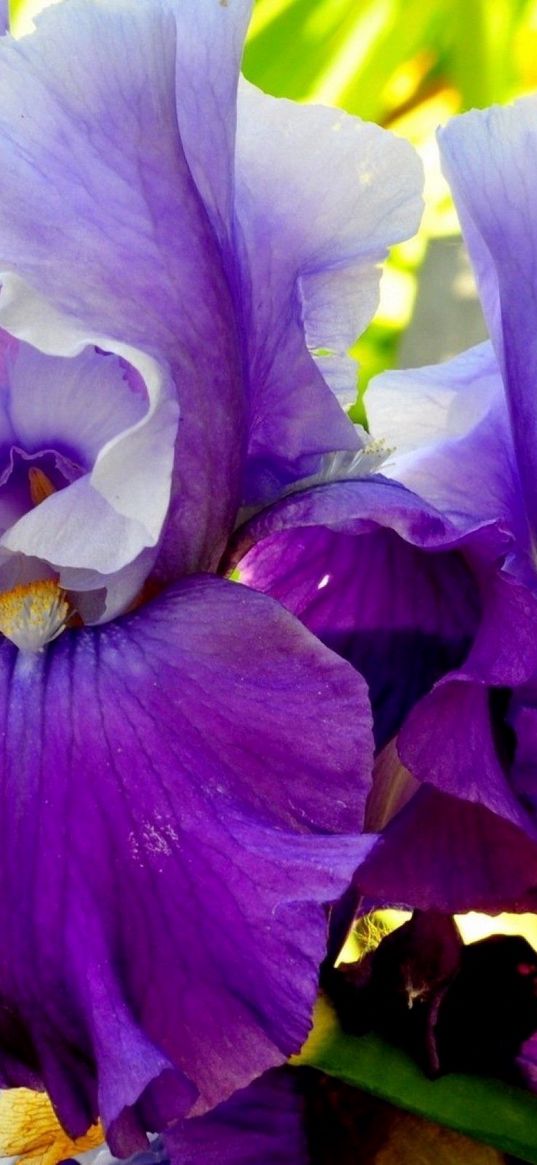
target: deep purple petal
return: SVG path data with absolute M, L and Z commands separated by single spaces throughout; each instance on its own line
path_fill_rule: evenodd
M 522 827 L 530 827 L 530 823 L 510 785 L 495 737 L 489 690 L 487 686 L 446 678 L 423 700 L 409 717 L 399 736 L 398 749 L 403 763 L 416 778 L 456 797 L 483 805 L 492 811 Z
M 354 880 L 355 902 L 365 894 L 369 908 L 388 906 L 442 910 L 448 913 L 459 913 L 474 910 L 488 912 L 534 910 L 537 881 L 537 844 L 522 831 L 478 804 L 462 801 L 424 785 L 384 830 L 382 838 L 361 867 Z M 441 753 L 446 739 L 442 736 L 437 755 Z
M 237 141 L 237 218 L 244 245 L 250 307 L 248 347 L 253 414 L 248 485 L 249 500 L 274 496 L 275 485 L 304 475 L 307 469 L 300 459 L 327 451 L 358 448 L 358 438 L 347 418 L 328 391 L 323 376 L 347 406 L 356 396 L 356 367 L 345 353 L 372 317 L 378 300 L 379 265 L 390 245 L 416 231 L 421 211 L 421 170 L 417 158 L 402 140 L 338 111 L 275 99 L 244 83 L 239 90 Z M 319 349 L 332 354 L 315 362 Z
M 506 387 L 519 469 L 529 517 L 533 529 L 537 520 L 537 409 L 535 401 L 535 385 L 537 377 L 537 340 L 535 330 L 537 310 L 537 287 L 535 279 L 535 264 L 537 257 L 537 223 L 534 211 L 533 181 L 537 168 L 537 102 L 534 96 L 507 107 L 494 107 L 453 119 L 440 135 L 443 165 L 451 186 L 479 284 L 484 311 Z
M 465 541 L 434 511 L 395 483 L 367 480 L 350 483 L 338 483 L 297 494 L 263 512 L 244 528 L 243 544 L 255 543 L 240 563 L 241 579 L 278 599 L 330 647 L 352 663 L 367 678 L 374 711 L 377 746 L 382 746 L 400 727 L 406 714 L 439 677 L 461 663 L 470 647 L 481 615 L 478 583 L 457 548 Z M 437 553 L 427 553 L 420 547 L 438 547 Z
M 207 1115 L 186 1121 L 162 1138 L 172 1165 L 309 1165 L 311 1158 L 307 1146 L 304 1122 L 304 1101 L 298 1072 L 289 1069 L 279 1069 L 266 1074 Z
M 21 1076 L 38 1071 L 68 1129 L 79 1134 L 100 1111 L 114 1152 L 125 1155 L 140 1146 L 140 1133 L 187 1111 L 199 1091 L 198 1112 L 218 1102 L 299 1047 L 307 1032 L 327 935 L 323 904 L 338 897 L 372 841 L 357 836 L 371 768 L 371 733 L 365 686 L 355 671 L 324 648 L 279 605 L 236 584 L 199 577 L 134 615 L 96 631 L 68 632 L 42 655 L 21 655 L 4 642 L 0 648 L 4 749 L 1 796 L 6 827 L 1 848 L 0 928 L 7 957 L 0 962 L 0 997 L 27 1040 L 16 1039 L 2 1071 L 16 1083 L 13 1056 L 19 1056 Z
M 399 737 L 398 750 L 402 760 L 413 776 L 455 796 L 478 803 L 531 831 L 533 827 L 515 794 L 508 774 L 510 758 L 503 755 L 501 735 L 508 731 L 494 705 L 494 689 L 506 691 L 525 684 L 537 670 L 537 597 L 515 580 L 499 573 L 488 585 L 483 596 L 483 613 L 472 649 L 461 670 L 445 678 L 411 713 Z M 439 736 L 443 747 L 438 747 Z
M 367 388 L 367 410 L 372 438 L 383 440 L 391 452 L 381 471 L 408 486 L 463 529 L 474 526 L 479 521 L 501 520 L 507 529 L 513 531 L 521 549 L 526 542 L 528 534 L 503 383 L 490 343 L 485 343 L 444 364 L 383 374 L 375 378 Z
M 8 38 L 0 42 L 3 161 L 0 180 L 1 268 L 5 273 L 5 326 L 49 351 L 65 352 L 64 320 L 79 340 L 118 350 L 118 341 L 154 355 L 162 367 L 171 366 L 181 409 L 173 503 L 161 556 L 163 574 L 211 563 L 220 548 L 237 504 L 244 421 L 242 377 L 234 313 L 221 253 L 184 155 L 176 112 L 177 32 L 174 10 L 165 0 L 142 2 L 127 11 L 119 0 L 100 6 L 81 0 L 44 11 L 35 33 L 16 42 Z M 218 6 L 218 20 L 235 24 L 236 4 Z M 19 280 L 24 279 L 45 301 L 30 297 Z M 61 311 L 60 321 L 51 317 L 52 308 Z M 178 90 L 188 87 L 185 72 Z M 212 18 L 205 31 L 212 37 Z
M 473 537 L 464 536 L 451 522 L 431 505 L 400 484 L 380 476 L 356 480 L 342 480 L 297 491 L 261 511 L 241 528 L 236 537 L 236 562 L 251 546 L 284 530 L 323 526 L 342 533 L 358 535 L 387 526 L 409 543 L 425 550 L 446 550 L 463 546 L 471 556 L 477 555 L 487 561 L 494 561 L 509 548 L 512 541 L 492 524 L 477 523 Z

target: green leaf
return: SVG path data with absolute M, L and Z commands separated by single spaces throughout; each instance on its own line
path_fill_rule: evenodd
M 397 1106 L 474 1138 L 537 1165 L 537 1097 L 522 1089 L 510 1086 L 496 1079 L 461 1075 L 447 1075 L 436 1081 L 429 1080 L 406 1054 L 372 1034 L 358 1038 L 343 1033 L 332 1009 L 324 999 L 318 1005 L 314 1028 L 301 1054 L 293 1059 L 294 1064 L 311 1066 L 347 1083 L 384 1099 Z

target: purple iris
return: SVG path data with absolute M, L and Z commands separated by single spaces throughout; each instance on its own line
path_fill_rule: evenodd
M 309 1073 L 286 1068 L 268 1071 L 247 1088 L 237 1091 L 234 1096 L 205 1115 L 180 1122 L 164 1135 L 153 1139 L 145 1151 L 135 1154 L 125 1165 L 310 1165 L 311 1157 L 308 1133 L 307 1086 Z M 117 1158 L 105 1146 L 78 1157 L 82 1165 L 118 1165 Z
M 322 466 L 327 451 L 358 452 L 365 441 L 341 408 L 355 378 L 346 348 L 375 308 L 379 262 L 389 243 L 413 231 L 419 215 L 419 165 L 407 145 L 332 110 L 301 108 L 237 84 L 240 55 L 250 7 L 246 0 L 71 1 L 43 14 L 33 36 L 0 42 L 0 313 L 2 366 L 0 384 L 0 642 L 2 843 L 0 849 L 0 1083 L 46 1087 L 68 1132 L 78 1137 L 100 1114 L 113 1152 L 125 1156 L 145 1144 L 143 1132 L 213 1106 L 297 1049 L 307 1033 L 326 936 L 325 904 L 337 898 L 372 842 L 359 836 L 373 759 L 369 705 L 364 680 L 273 599 L 215 576 L 241 506 L 256 507 Z
M 369 409 L 372 431 L 397 445 L 389 472 L 422 495 L 463 530 L 480 521 L 496 521 L 510 539 L 492 587 L 484 595 L 483 614 L 474 647 L 461 668 L 445 678 L 414 711 L 398 740 L 401 760 L 422 784 L 422 829 L 437 802 L 446 807 L 446 829 L 434 832 L 439 845 L 435 860 L 425 859 L 425 895 L 431 902 L 442 900 L 441 878 L 451 883 L 450 893 L 465 909 L 475 905 L 534 910 L 537 879 L 537 575 L 535 566 L 537 414 L 535 400 L 537 353 L 535 336 L 537 231 L 530 186 L 537 161 L 537 101 L 533 97 L 506 108 L 496 108 L 455 119 L 440 135 L 441 150 L 477 278 L 491 340 L 444 365 L 380 378 L 371 393 Z M 399 852 L 413 825 L 411 809 L 397 827 Z
M 449 912 L 473 909 L 534 909 L 537 879 L 537 585 L 535 547 L 537 526 L 536 299 L 537 232 L 531 199 L 531 179 L 537 163 L 537 102 L 534 98 L 507 109 L 495 109 L 454 120 L 441 135 L 443 154 L 475 265 L 492 340 L 444 366 L 382 376 L 367 390 L 371 435 L 385 443 L 386 455 L 381 477 L 334 483 L 291 496 L 251 521 L 238 537 L 237 558 L 245 581 L 278 598 L 328 645 L 352 662 L 368 680 L 375 719 L 377 763 L 365 821 L 369 829 L 383 829 L 382 838 L 357 875 L 353 901 L 437 908 Z

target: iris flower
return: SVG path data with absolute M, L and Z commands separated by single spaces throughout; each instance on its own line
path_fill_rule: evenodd
M 365 683 L 354 669 L 324 646 L 275 600 L 215 575 L 242 506 L 250 512 L 321 468 L 327 451 L 356 455 L 365 440 L 340 407 L 353 390 L 354 371 L 345 350 L 375 309 L 379 263 L 388 244 L 414 231 L 419 214 L 420 167 L 408 145 L 340 113 L 271 100 L 237 77 L 249 12 L 247 0 L 71 0 L 42 14 L 36 32 L 16 43 L 8 34 L 0 44 L 0 312 L 1 342 L 0 641 L 2 839 L 0 849 L 0 1082 L 46 1089 L 69 1136 L 81 1137 L 100 1116 L 112 1152 L 124 1156 L 145 1145 L 144 1132 L 212 1107 L 299 1047 L 307 1032 L 326 938 L 325 904 L 337 898 L 372 841 L 359 836 L 371 770 L 370 711 Z
M 456 118 L 439 134 L 441 151 L 477 279 L 491 340 L 442 365 L 381 377 L 371 391 L 369 413 L 372 430 L 397 446 L 385 470 L 435 505 L 463 531 L 482 521 L 498 523 L 510 541 L 489 589 L 482 592 L 483 613 L 471 653 L 415 708 L 398 740 L 399 756 L 421 786 L 423 830 L 439 804 L 446 806 L 445 829 L 432 827 L 431 846 L 414 878 L 422 884 L 422 902 L 468 909 L 475 905 L 534 910 L 537 881 L 537 636 L 536 508 L 537 230 L 531 188 L 537 162 L 537 101 L 532 97 L 505 108 L 496 107 Z M 410 805 L 394 829 L 394 857 L 401 856 L 417 823 Z M 374 873 L 382 877 L 387 873 L 385 861 Z
M 492 340 L 439 367 L 385 374 L 368 388 L 367 403 L 371 432 L 388 450 L 380 475 L 366 481 L 338 482 L 284 499 L 266 515 L 257 515 L 240 535 L 237 553 L 245 582 L 277 597 L 328 645 L 353 662 L 369 681 L 378 753 L 375 783 L 366 818 L 369 828 L 387 827 L 355 880 L 355 901 L 438 908 L 450 912 L 470 910 L 534 909 L 537 880 L 537 579 L 535 563 L 537 532 L 537 339 L 537 231 L 531 191 L 537 160 L 537 103 L 533 97 L 510 108 L 477 112 L 454 120 L 441 134 L 441 148 L 479 284 Z

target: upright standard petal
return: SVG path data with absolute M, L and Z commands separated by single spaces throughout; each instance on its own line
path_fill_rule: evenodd
M 190 170 L 218 237 L 226 249 L 234 243 L 235 152 L 237 109 L 237 90 L 243 46 L 254 0 L 232 0 L 231 4 L 223 4 L 210 0 L 168 0 L 174 11 L 177 27 L 177 116 L 183 144 Z
M 309 473 L 312 454 L 359 447 L 356 433 L 327 391 L 332 367 L 342 404 L 352 404 L 356 395 L 356 369 L 346 352 L 373 315 L 378 299 L 379 265 L 389 245 L 415 232 L 421 212 L 421 168 L 416 154 L 403 141 L 341 112 L 274 99 L 244 82 L 238 94 L 236 217 L 244 246 L 249 298 L 248 343 L 253 419 L 250 441 L 249 499 L 274 495 L 276 485 Z M 319 348 L 332 354 L 318 358 Z M 341 383 L 342 361 L 347 367 Z
M 337 899 L 373 841 L 359 835 L 371 766 L 371 728 L 365 684 L 351 667 L 329 652 L 276 603 L 233 583 L 201 578 L 183 584 L 137 614 L 100 629 L 66 633 L 42 654 L 17 653 L 5 640 L 0 647 L 4 752 L 1 791 L 5 828 L 0 857 L 0 925 L 1 1069 L 5 1085 L 42 1080 L 69 1134 L 80 1136 L 100 1113 L 113 1151 L 123 1156 L 143 1145 L 142 1130 L 155 1130 L 195 1106 L 200 1113 L 298 1049 L 307 1032 L 327 935 L 323 904 Z
M 0 230 L 0 270 L 4 272 L 5 326 L 53 354 L 71 354 L 73 344 L 93 343 L 118 352 L 118 341 L 149 354 L 166 369 L 171 368 L 182 412 L 171 508 L 161 556 L 163 575 L 214 564 L 237 505 L 245 419 L 242 372 L 234 311 L 220 248 L 188 165 L 178 127 L 176 75 L 188 81 L 178 62 L 175 7 L 164 0 L 144 2 L 74 0 L 43 12 L 35 33 L 17 42 L 7 38 L 0 43 Z M 235 21 L 236 4 L 218 7 L 221 21 Z
M 494 107 L 453 119 L 439 135 L 444 168 L 451 186 L 478 281 L 484 310 L 507 392 L 517 458 L 528 515 L 534 538 L 537 525 L 537 341 L 535 325 L 537 314 L 537 283 L 535 277 L 537 254 L 537 219 L 534 206 L 533 191 L 537 174 L 537 98 L 531 96 L 509 107 Z

